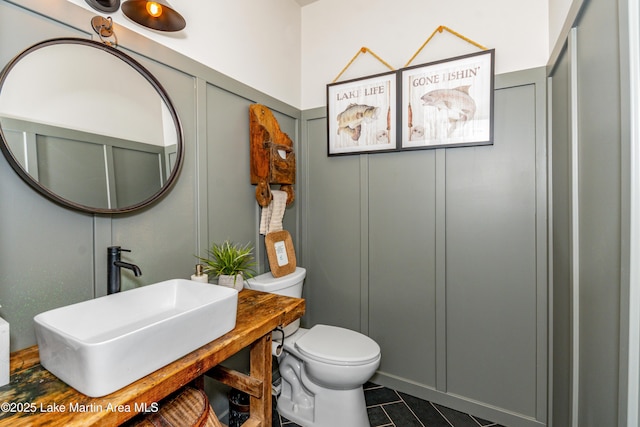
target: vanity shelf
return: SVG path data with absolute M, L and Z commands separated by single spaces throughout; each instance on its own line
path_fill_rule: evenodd
M 118 426 L 146 408 L 152 408 L 166 396 L 192 382 L 201 385 L 205 374 L 245 392 L 250 395 L 250 419 L 243 425 L 254 427 L 265 427 L 271 425 L 272 408 L 271 395 L 272 358 L 271 351 L 271 331 L 277 327 L 286 325 L 301 317 L 305 310 L 305 300 L 245 289 L 239 293 L 236 327 L 228 333 L 170 364 L 111 394 L 98 398 L 92 398 L 78 392 L 57 378 L 40 365 L 37 345 L 11 354 L 11 383 L 0 388 L 0 426 L 18 427 L 39 425 L 58 426 Z M 250 347 L 250 375 L 245 375 L 216 365 L 246 347 Z

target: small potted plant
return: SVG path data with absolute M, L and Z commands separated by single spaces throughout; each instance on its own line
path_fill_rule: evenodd
M 218 276 L 218 284 L 223 286 L 232 287 L 239 290 L 242 290 L 245 278 L 251 278 L 256 273 L 253 268 L 255 264 L 252 253 L 254 247 L 249 243 L 244 245 L 234 244 L 228 240 L 220 244 L 213 243 L 208 250 L 209 258 L 198 257 L 204 264 L 204 272 Z

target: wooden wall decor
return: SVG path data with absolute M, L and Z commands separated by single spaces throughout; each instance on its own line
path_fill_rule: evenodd
M 287 192 L 287 206 L 291 204 L 295 198 L 293 186 L 296 172 L 295 155 L 292 141 L 287 134 L 281 131 L 278 122 L 268 107 L 258 104 L 254 104 L 249 107 L 250 125 L 250 163 L 251 183 L 257 185 L 256 192 L 256 200 L 261 207 L 267 207 L 272 200 L 270 184 L 277 184 L 281 185 L 280 189 Z

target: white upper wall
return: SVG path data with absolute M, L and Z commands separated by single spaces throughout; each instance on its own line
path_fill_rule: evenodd
M 187 28 L 177 33 L 164 33 L 146 29 L 130 21 L 119 11 L 111 15 L 115 23 L 130 29 L 288 104 L 304 110 L 325 105 L 326 88 L 362 46 L 368 47 L 395 68 L 401 68 L 438 26 L 444 25 L 496 51 L 496 74 L 544 66 L 565 22 L 568 11 L 583 0 L 530 0 L 524 1 L 502 0 L 452 0 L 448 2 L 429 0 L 235 0 L 173 0 L 173 5 L 187 20 Z M 413 63 L 415 65 L 471 52 L 478 52 L 477 48 L 444 31 L 435 36 Z M 44 13 L 50 9 L 55 16 L 75 16 L 79 8 L 92 10 L 84 0 L 11 0 Z M 360 56 L 340 80 L 361 77 L 385 71 L 386 67 L 366 53 Z
M 296 0 L 191 0 L 187 1 L 169 0 L 171 6 L 185 18 L 187 25 L 184 30 L 174 33 L 165 33 L 147 29 L 126 18 L 120 10 L 110 15 L 115 23 L 145 36 L 224 74 L 293 106 L 300 108 L 301 90 L 300 55 L 301 9 Z M 71 3 L 93 11 L 84 0 L 67 0 Z M 99 16 L 105 14 L 95 11 Z
M 395 68 L 402 68 L 437 27 L 443 25 L 487 47 L 496 49 L 496 74 L 546 65 L 549 54 L 548 0 L 515 1 L 511 0 L 453 0 L 446 2 L 431 0 L 321 0 L 302 8 L 302 110 L 326 105 L 326 85 L 335 78 L 362 46 L 366 46 Z M 411 65 L 416 65 L 480 50 L 476 47 L 444 31 L 434 37 Z M 387 68 L 367 53 L 359 57 L 339 81 L 385 72 Z
M 572 3 L 581 4 L 584 0 L 548 0 L 549 4 L 549 49 L 550 51 L 554 49 L 556 42 L 560 35 L 564 25 L 568 14 L 572 6 Z

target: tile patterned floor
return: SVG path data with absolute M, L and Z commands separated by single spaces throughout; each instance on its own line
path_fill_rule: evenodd
M 372 427 L 504 427 L 495 423 L 488 421 L 390 389 L 368 382 L 365 386 L 365 396 L 370 423 Z M 301 427 L 279 415 L 274 407 L 273 427 Z M 348 426 L 335 426 L 339 427 L 350 427 Z

